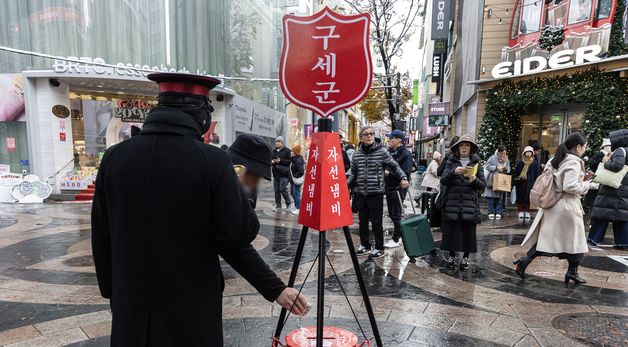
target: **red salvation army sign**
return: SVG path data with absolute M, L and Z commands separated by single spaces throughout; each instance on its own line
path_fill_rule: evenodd
M 348 16 L 338 14 L 327 8 L 311 16 L 304 17 L 289 15 L 283 16 L 283 25 L 284 35 L 279 78 L 283 93 L 294 104 L 313 111 L 324 118 L 339 110 L 349 107 L 357 103 L 365 96 L 371 85 L 373 73 L 369 45 L 369 35 L 370 17 L 368 13 Z

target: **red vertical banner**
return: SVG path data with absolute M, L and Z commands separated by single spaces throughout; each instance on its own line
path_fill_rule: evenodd
M 13 137 L 7 137 L 6 140 L 6 147 L 8 152 L 13 153 L 11 152 L 16 152 L 16 139 Z
M 342 152 L 338 133 L 313 133 L 309 154 L 308 163 L 305 174 L 305 179 L 302 189 L 302 199 L 298 222 L 303 225 L 317 230 L 322 231 L 353 225 L 353 218 L 351 210 L 349 194 L 344 168 Z

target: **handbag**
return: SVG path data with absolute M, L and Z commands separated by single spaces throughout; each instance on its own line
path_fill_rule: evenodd
M 290 163 L 289 168 L 290 176 L 293 183 L 293 184 L 298 186 L 303 184 L 304 183 L 305 175 L 300 176 L 302 177 L 296 178 L 295 178 L 292 172 L 292 163 Z
M 611 187 L 616 189 L 620 187 L 624 177 L 628 171 L 628 165 L 624 165 L 622 169 L 618 172 L 615 172 L 605 169 L 603 164 L 601 162 L 596 171 L 596 175 L 592 182 L 594 182 Z M 618 149 L 620 149 L 624 152 L 624 156 L 626 156 L 626 150 L 622 147 Z

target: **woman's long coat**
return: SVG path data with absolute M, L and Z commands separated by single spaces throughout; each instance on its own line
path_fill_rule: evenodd
M 583 160 L 572 154 L 568 154 L 554 174 L 554 179 L 561 197 L 556 205 L 549 209 L 540 209 L 521 246 L 529 248 L 536 244 L 537 251 L 556 254 L 563 253 L 573 254 L 586 253 L 588 250 L 583 219 L 584 213 L 580 200 L 581 195 L 585 194 L 589 188 L 589 182 L 583 182 L 585 170 Z M 550 169 L 551 164 L 547 164 L 546 169 Z

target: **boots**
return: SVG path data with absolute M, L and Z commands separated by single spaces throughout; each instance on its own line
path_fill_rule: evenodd
M 586 280 L 579 276 L 578 272 L 577 271 L 577 267 L 572 267 L 570 266 L 566 274 L 565 275 L 565 285 L 568 285 L 569 281 L 571 280 L 575 282 L 577 284 L 585 284 Z
M 521 279 L 525 279 L 525 273 L 526 269 L 531 262 L 532 262 L 532 258 L 527 255 L 513 261 L 513 264 L 516 265 L 515 271 L 519 276 Z

